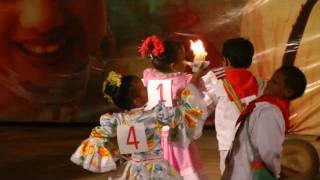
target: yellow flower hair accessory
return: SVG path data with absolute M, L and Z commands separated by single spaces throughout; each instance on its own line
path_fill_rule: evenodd
M 108 82 L 112 85 L 118 87 L 120 87 L 121 83 L 121 81 L 122 75 L 117 73 L 113 71 L 111 71 L 111 73 L 110 71 L 106 80 Z
M 112 97 L 109 95 L 105 93 L 105 89 L 107 85 L 108 84 L 112 85 L 110 86 L 120 87 L 121 83 L 121 81 L 122 75 L 117 73 L 113 71 L 110 71 L 106 79 L 103 83 L 102 92 L 104 93 L 104 97 L 109 101 L 107 102 L 113 103 Z

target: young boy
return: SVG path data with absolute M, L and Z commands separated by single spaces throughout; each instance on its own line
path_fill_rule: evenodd
M 225 158 L 231 146 L 234 137 L 236 120 L 239 116 L 241 109 L 237 108 L 236 104 L 236 100 L 232 97 L 230 92 L 223 81 L 227 81 L 231 86 L 240 102 L 240 104 L 246 105 L 257 97 L 261 95 L 265 84 L 263 81 L 253 76 L 251 72 L 246 69 L 251 65 L 254 52 L 254 48 L 252 44 L 249 40 L 242 38 L 228 39 L 224 44 L 222 52 L 224 59 L 224 66 L 226 73 L 225 80 L 217 80 L 213 72 L 209 72 L 203 79 L 207 92 L 204 93 L 206 101 L 210 104 L 215 104 L 215 125 L 216 133 L 220 155 L 220 168 L 221 174 L 223 173 L 225 164 Z
M 285 137 L 285 133 L 289 127 L 289 101 L 302 96 L 306 87 L 306 79 L 303 73 L 297 68 L 293 66 L 283 66 L 275 72 L 265 88 L 263 96 L 250 103 L 246 109 L 241 114 L 237 122 L 239 127 L 235 137 L 232 149 L 230 151 L 226 160 L 226 168 L 222 178 L 223 179 L 249 180 L 253 178 L 253 171 L 261 169 L 261 164 L 253 163 L 254 153 L 263 163 L 266 168 L 275 178 L 279 178 L 280 174 L 280 154 L 282 150 L 282 144 Z

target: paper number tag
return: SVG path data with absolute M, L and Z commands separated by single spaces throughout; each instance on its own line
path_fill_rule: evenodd
M 150 80 L 148 83 L 147 92 L 148 90 L 148 98 L 149 100 L 146 109 L 151 109 L 155 106 L 160 103 L 162 103 L 167 107 L 172 107 L 172 93 L 171 95 L 172 81 L 170 80 Z
M 143 123 L 137 123 L 131 126 L 129 125 L 119 125 L 117 128 L 117 139 L 121 155 L 122 154 L 128 154 L 140 152 L 144 152 L 148 151 L 146 139 L 145 128 Z

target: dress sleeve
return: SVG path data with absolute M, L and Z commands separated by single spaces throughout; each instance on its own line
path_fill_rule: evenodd
M 206 75 L 202 77 L 201 86 L 202 86 L 201 91 L 203 98 L 208 107 L 213 106 L 213 107 L 217 104 L 219 95 L 220 96 L 223 96 L 225 93 L 223 85 L 221 81 L 217 79 L 216 75 L 211 71 L 209 71 Z M 210 108 L 213 109 L 215 108 Z
M 157 115 L 157 119 L 171 127 L 169 133 L 169 141 L 180 146 L 185 147 L 193 140 L 197 139 L 202 135 L 202 131 L 204 123 L 208 115 L 205 102 L 201 99 L 201 94 L 196 87 L 190 84 L 181 92 L 181 98 L 182 100 L 181 105 L 173 108 L 169 108 L 159 104 L 155 109 Z
M 119 150 L 115 139 L 116 133 L 117 121 L 114 115 L 107 114 L 100 117 L 101 125 L 102 126 L 98 126 L 92 129 L 90 136 L 80 144 L 80 145 L 71 157 L 71 161 L 78 165 L 82 166 L 83 168 L 93 172 L 97 172 L 99 173 L 111 171 L 116 169 L 117 167 L 115 162 L 119 159 Z

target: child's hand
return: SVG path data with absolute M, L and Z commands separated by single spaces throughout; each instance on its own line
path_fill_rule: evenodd
M 197 85 L 200 81 L 200 78 L 205 75 L 209 72 L 210 68 L 204 64 L 202 64 L 197 72 L 193 73 L 192 79 L 191 79 L 190 83 L 195 84 L 193 85 Z
M 205 68 L 209 66 L 210 64 L 210 62 L 208 61 L 198 61 L 196 62 L 184 61 L 184 64 L 190 67 L 191 68 L 193 73 L 197 72 L 201 69 L 199 68 Z

